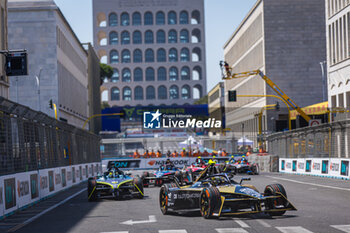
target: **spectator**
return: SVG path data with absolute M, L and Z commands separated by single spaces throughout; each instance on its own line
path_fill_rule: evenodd
M 176 150 L 174 150 L 173 154 L 172 152 L 172 157 L 178 157 L 178 154 Z
M 136 158 L 140 158 L 140 155 L 137 149 L 134 153 L 134 156 L 132 157 Z
M 158 158 L 161 158 L 162 156 L 161 152 L 160 151 L 159 149 L 156 154 L 157 159 Z
M 149 151 L 147 149 L 144 153 L 143 158 L 149 158 Z

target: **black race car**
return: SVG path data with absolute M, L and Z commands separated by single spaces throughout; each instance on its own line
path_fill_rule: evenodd
M 243 173 L 251 175 L 258 175 L 260 170 L 259 167 L 259 165 L 255 163 L 249 163 L 244 157 L 240 160 L 235 161 L 237 160 L 232 159 L 221 165 L 220 168 L 221 172 L 237 174 L 238 173 Z
M 287 210 L 297 210 L 287 199 L 287 195 L 284 187 L 280 184 L 273 184 L 267 185 L 263 193 L 259 193 L 257 189 L 251 185 L 242 185 L 243 180 L 250 180 L 250 178 L 243 178 L 239 184 L 226 173 L 215 174 L 208 172 L 212 165 L 204 171 L 194 184 L 186 186 L 180 186 L 175 178 L 175 183 L 166 184 L 161 187 L 159 197 L 160 209 L 163 214 L 167 214 L 171 211 L 188 210 L 200 210 L 201 215 L 205 218 L 211 218 L 231 215 L 250 214 L 264 212 L 272 216 L 283 215 Z
M 101 198 L 111 197 L 117 199 L 125 197 L 130 197 L 143 198 L 144 196 L 143 183 L 141 178 L 137 177 L 133 178 L 116 167 L 110 167 L 103 175 L 99 176 L 92 177 L 88 179 L 88 201 L 94 201 Z

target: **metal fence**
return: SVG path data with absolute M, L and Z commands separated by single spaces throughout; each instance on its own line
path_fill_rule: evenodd
M 326 157 L 331 158 L 348 158 L 350 149 L 350 120 L 343 120 L 339 121 L 336 121 L 329 124 L 325 124 L 294 130 L 287 132 L 273 134 L 267 137 L 269 152 L 276 155 L 282 158 L 322 158 Z
M 157 152 L 159 150 L 164 157 L 168 151 L 172 152 L 177 151 L 179 154 L 183 149 L 185 147 L 186 151 L 189 151 L 189 149 L 197 151 L 198 146 L 181 146 L 180 143 L 185 141 L 189 139 L 186 137 L 161 137 L 157 138 L 114 138 L 102 139 L 102 149 L 101 151 L 103 158 L 116 157 L 131 157 L 136 150 L 142 155 L 146 150 Z M 222 137 L 192 136 L 202 147 L 210 150 L 214 150 L 225 149 L 229 153 L 236 152 L 237 148 L 237 140 L 231 137 Z
M 99 143 L 100 138 L 95 135 L 54 119 L 41 112 L 37 112 L 23 106 L 0 97 L 0 175 L 16 173 L 48 168 L 100 161 Z

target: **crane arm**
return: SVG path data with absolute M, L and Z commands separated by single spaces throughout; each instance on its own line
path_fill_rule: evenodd
M 232 79 L 241 78 L 259 75 L 266 83 L 269 86 L 282 98 L 287 102 L 287 104 L 297 111 L 308 123 L 311 119 L 300 107 L 283 92 L 278 86 L 261 71 L 259 70 L 247 71 L 249 72 L 234 73 L 232 72 L 232 68 L 226 62 L 222 61 L 221 60 L 220 65 L 222 72 L 222 77 L 224 80 L 228 80 Z

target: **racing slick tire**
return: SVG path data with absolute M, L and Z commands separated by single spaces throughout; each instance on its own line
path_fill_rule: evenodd
M 137 193 L 136 197 L 140 199 L 143 199 L 144 195 L 144 191 L 143 180 L 139 177 L 137 177 L 133 179 L 133 183 L 135 187 L 134 192 L 138 192 Z
M 88 181 L 88 189 L 87 187 L 88 193 L 88 200 L 89 202 L 96 201 L 97 199 L 97 191 L 95 190 L 96 188 L 96 180 L 93 178 L 89 178 Z
M 149 180 L 145 179 L 145 178 L 150 176 L 149 173 L 150 172 L 143 172 L 142 176 L 141 176 L 143 183 L 143 187 L 149 187 Z
M 164 184 L 160 189 L 159 200 L 161 212 L 165 215 L 169 214 L 168 205 L 167 207 L 168 202 L 168 198 L 169 188 L 177 187 L 175 186 L 177 185 L 172 183 L 170 184 Z
M 201 193 L 200 198 L 200 212 L 202 216 L 206 219 L 218 217 L 219 216 L 213 216 L 214 213 L 219 211 L 220 208 L 222 203 L 221 202 L 221 195 L 219 191 L 216 187 L 211 187 L 207 188 L 204 188 Z
M 252 174 L 255 175 L 259 175 L 259 168 L 258 164 L 253 164 L 251 168 Z
M 286 192 L 284 188 L 281 184 L 269 184 L 271 185 L 267 185 L 264 192 L 264 196 L 273 196 L 278 195 L 277 192 L 281 193 L 286 199 L 287 197 L 287 196 Z M 274 199 L 268 199 L 266 203 L 265 203 L 267 211 L 268 210 L 276 209 L 277 206 L 283 206 L 285 209 L 288 205 L 288 201 L 287 200 L 283 198 L 278 198 Z M 281 216 L 287 211 L 275 211 L 267 213 L 271 216 Z

